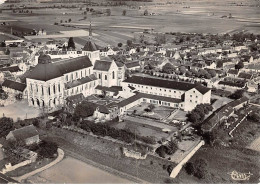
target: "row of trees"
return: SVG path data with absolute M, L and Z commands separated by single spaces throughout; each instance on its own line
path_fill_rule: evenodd
M 178 142 L 175 140 L 171 140 L 167 145 L 163 145 L 157 148 L 156 151 L 156 152 L 160 157 L 165 158 L 167 153 L 167 155 L 173 155 L 178 149 Z
M 199 69 L 198 71 L 194 69 L 191 69 L 189 72 L 184 66 L 180 66 L 178 69 L 171 64 L 172 63 L 166 63 L 162 68 L 162 72 L 165 73 L 169 74 L 184 75 L 184 74 L 188 77 L 194 76 L 200 78 L 204 78 L 208 79 L 212 78 L 216 76 L 216 72 L 215 70 L 211 70 Z
M 201 179 L 205 179 L 207 177 L 208 173 L 208 162 L 204 159 L 200 158 L 202 159 L 198 159 L 193 162 L 189 162 L 185 165 L 185 169 L 186 171 L 189 175 L 193 175 L 198 178 Z
M 188 121 L 194 123 L 192 124 L 197 125 L 199 124 L 204 120 L 205 116 L 205 115 L 209 114 L 209 112 L 213 110 L 213 107 L 209 104 L 200 104 L 196 106 L 191 112 L 187 114 L 187 119 Z

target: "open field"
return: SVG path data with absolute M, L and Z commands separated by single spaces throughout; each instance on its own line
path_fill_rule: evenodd
M 194 177 L 194 180 L 198 180 L 200 184 L 206 182 L 209 183 L 218 183 L 216 184 L 223 183 L 258 183 L 260 175 L 260 155 L 256 152 L 244 150 L 240 150 L 229 148 L 215 149 L 211 147 L 204 146 L 193 156 L 191 160 L 192 162 L 196 160 L 201 158 L 205 159 L 208 163 L 209 167 L 208 176 L 204 181 L 199 180 Z M 252 174 L 248 180 L 244 180 L 236 181 L 231 178 L 230 173 L 233 171 L 238 171 L 236 172 L 246 173 L 250 172 Z M 184 171 L 180 174 L 183 175 Z
M 29 178 L 28 180 L 33 183 L 48 183 L 57 184 L 57 183 L 61 184 L 65 183 L 66 184 L 75 184 L 75 183 L 79 184 L 88 183 L 94 184 L 96 183 L 101 184 L 110 183 L 117 184 L 134 183 L 132 182 L 115 175 L 109 173 L 98 168 L 96 168 L 81 161 L 73 158 L 71 157 L 66 157 L 66 158 L 54 166 L 48 169 Z
M 116 45 L 120 42 L 125 44 L 127 40 L 133 38 L 133 33 L 142 31 L 146 28 L 152 28 L 156 31 L 161 32 L 177 32 L 220 33 L 233 32 L 245 30 L 249 32 L 260 33 L 260 20 L 259 16 L 260 10 L 258 6 L 252 3 L 246 6 L 235 6 L 234 1 L 227 1 L 223 2 L 215 1 L 195 1 L 185 0 L 180 3 L 173 1 L 167 1 L 170 3 L 159 5 L 155 3 L 167 2 L 165 1 L 156 1 L 153 3 L 137 3 L 134 8 L 127 6 L 110 7 L 100 6 L 93 6 L 94 10 L 103 10 L 107 8 L 111 8 L 111 16 L 91 16 L 87 14 L 85 19 L 83 13 L 85 5 L 77 5 L 78 7 L 83 6 L 82 11 L 78 8 L 53 8 L 31 9 L 34 13 L 30 14 L 15 14 L 8 10 L 4 10 L 0 18 L 0 20 L 9 20 L 10 26 L 1 27 L 0 31 L 6 32 L 10 32 L 10 27 L 14 27 L 14 31 L 19 30 L 24 32 L 31 29 L 45 29 L 48 34 L 55 34 L 61 30 L 68 31 L 72 31 L 81 29 L 88 30 L 91 17 L 93 32 L 98 35 L 94 37 L 94 41 L 99 45 Z M 86 41 L 88 35 L 78 37 L 75 41 L 81 45 Z M 143 13 L 146 8 L 149 13 L 153 13 L 156 15 L 143 16 Z M 229 16 L 230 13 L 233 18 L 220 18 L 223 16 Z M 123 9 L 127 11 L 126 16 L 122 16 Z M 53 3 L 44 3 L 45 6 L 49 5 L 53 6 Z M 245 4 L 245 1 L 236 1 L 236 3 L 241 3 Z M 54 25 L 55 22 L 60 25 Z M 141 6 L 139 10 L 137 6 Z M 71 22 L 67 21 L 71 18 Z
M 5 40 L 13 40 L 13 38 L 4 34 L 1 34 L 0 32 L 0 42 L 1 42 Z

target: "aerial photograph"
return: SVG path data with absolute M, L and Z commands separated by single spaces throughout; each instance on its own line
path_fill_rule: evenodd
M 0 0 L 0 185 L 7 184 L 71 184 L 166 184 L 260 184 L 260 0 Z

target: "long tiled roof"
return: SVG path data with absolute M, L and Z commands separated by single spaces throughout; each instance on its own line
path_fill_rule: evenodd
M 23 71 L 17 66 L 11 66 L 9 67 L 1 68 L 0 71 L 5 71 L 16 72 Z
M 72 81 L 73 82 L 69 82 L 65 85 L 66 89 L 68 89 L 84 84 L 90 82 L 94 80 L 95 80 L 97 79 L 92 79 L 88 76 L 86 77 Z
M 183 82 L 180 82 L 168 80 L 153 78 L 137 76 L 133 76 L 123 81 L 123 82 L 136 84 L 152 86 L 158 87 L 171 89 L 182 90 L 187 91 L 193 88 L 197 89 L 197 90 L 203 94 L 209 91 L 210 89 L 206 87 L 200 85 Z
M 90 60 L 87 56 L 84 56 L 75 58 L 71 59 L 68 59 L 53 63 L 45 64 L 37 64 L 34 69 L 30 72 L 26 78 L 34 79 L 44 81 L 46 81 L 63 76 L 64 74 L 72 72 L 78 70 L 90 67 L 92 66 L 92 64 Z
M 17 82 L 10 80 L 5 80 L 2 84 L 3 87 L 5 87 L 16 90 L 23 92 L 25 90 L 26 86 L 25 84 Z
M 128 68 L 139 67 L 140 65 L 139 61 L 133 61 L 128 63 L 127 63 L 124 65 Z
M 20 140 L 24 140 L 31 137 L 38 135 L 39 135 L 38 131 L 36 129 L 33 125 L 29 125 L 29 126 L 22 127 L 22 128 L 11 131 L 16 139 Z

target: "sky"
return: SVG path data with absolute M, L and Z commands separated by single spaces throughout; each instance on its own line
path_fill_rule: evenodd
M 0 0 L 0 5 L 2 4 L 7 0 Z

